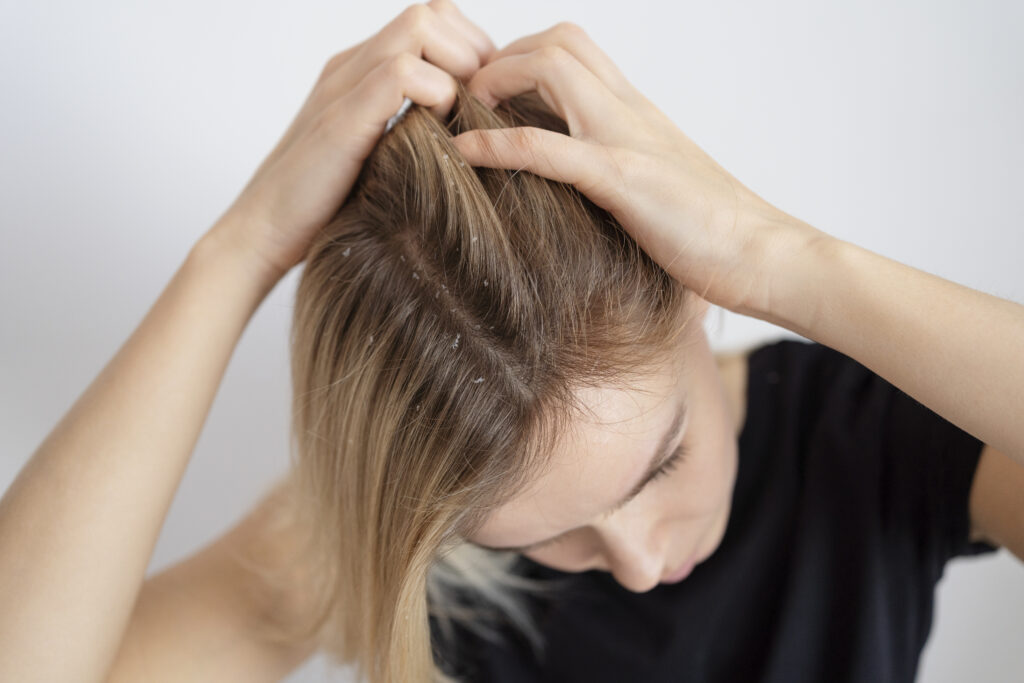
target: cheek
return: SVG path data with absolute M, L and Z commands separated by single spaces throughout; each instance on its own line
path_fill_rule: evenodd
M 598 553 L 597 545 L 582 533 L 579 537 L 570 538 L 524 554 L 528 558 L 538 563 L 560 571 L 576 571 L 591 564 Z
M 672 475 L 672 485 L 665 487 L 660 501 L 664 516 L 677 519 L 696 518 L 718 513 L 725 499 L 730 498 L 738 460 L 738 447 L 735 437 L 728 432 L 724 434 L 719 430 L 709 430 L 701 434 L 693 434 L 693 444 L 688 444 L 689 452 L 686 458 Z
M 709 368 L 698 390 L 705 400 L 693 402 L 692 431 L 685 437 L 692 439 L 690 457 L 680 470 L 686 480 L 682 485 L 686 490 L 686 494 L 695 504 L 706 510 L 720 506 L 723 497 L 730 495 L 738 457 L 738 445 L 733 416 L 722 385 L 717 376 Z

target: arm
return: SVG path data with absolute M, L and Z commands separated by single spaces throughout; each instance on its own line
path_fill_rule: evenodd
M 773 322 L 847 354 L 954 424 L 1024 465 L 1024 306 L 952 282 L 889 259 L 852 244 L 818 233 L 820 237 L 775 250 L 781 256 L 767 263 L 761 291 L 767 292 L 765 301 L 740 311 Z
M 314 235 L 337 213 L 388 122 L 407 98 L 437 116 L 446 118 L 454 101 L 458 79 L 470 76 L 495 48 L 488 37 L 447 0 L 414 3 L 372 37 L 331 57 L 289 128 L 221 219 L 194 247 L 142 323 L 33 454 L 0 502 L 0 681 L 105 681 L 132 613 L 155 542 L 231 354 L 250 317 L 277 281 L 303 258 Z M 140 604 L 140 627 L 167 605 L 169 577 L 177 576 L 215 593 L 225 587 L 209 554 L 180 566 L 156 582 Z M 202 613 L 185 606 L 179 615 L 194 618 Z
M 107 683 L 158 683 L 214 681 L 221 683 L 269 683 L 281 680 L 315 651 L 315 642 L 275 643 L 264 637 L 264 625 L 287 627 L 290 616 L 306 614 L 303 590 L 306 584 L 300 563 L 283 584 L 269 584 L 246 566 L 252 562 L 265 569 L 280 567 L 279 560 L 293 556 L 295 531 L 283 522 L 283 482 L 274 489 L 240 522 L 220 538 L 192 556 L 145 580 L 125 635 Z
M 36 450 L 0 501 L 0 639 L 0 681 L 103 681 L 120 643 L 161 528 L 230 357 L 247 322 L 274 283 L 219 239 L 215 228 L 194 247 L 139 326 Z
M 578 26 L 563 22 L 544 32 L 519 39 L 500 49 L 471 79 L 468 90 L 490 105 L 534 88 L 569 123 L 569 135 L 533 127 L 468 131 L 452 138 L 454 147 L 473 166 L 526 170 L 551 179 L 572 184 L 615 217 L 645 251 L 677 280 L 711 303 L 783 326 L 849 355 L 954 424 L 1024 463 L 1024 426 L 1020 406 L 1024 405 L 1024 307 L 944 280 L 830 236 L 772 206 L 728 173 L 628 82 L 613 63 Z
M 468 83 L 469 91 L 490 105 L 533 88 L 568 123 L 569 135 L 533 127 L 464 131 L 451 141 L 466 162 L 474 166 L 522 170 L 575 186 L 599 206 L 609 211 L 656 262 L 699 297 L 734 311 L 781 325 L 848 355 L 985 444 L 971 496 L 973 536 L 994 539 L 1024 558 L 1024 498 L 1019 494 L 1024 483 L 1024 352 L 1024 307 L 941 279 L 832 237 L 770 205 L 726 171 L 637 90 L 579 26 L 563 22 L 543 32 L 521 38 L 498 50 Z

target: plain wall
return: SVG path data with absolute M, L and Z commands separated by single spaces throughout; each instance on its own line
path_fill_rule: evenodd
M 3 231 L 0 264 L 0 486 L 5 490 L 24 462 L 143 317 L 190 248 L 235 197 L 292 119 L 329 56 L 377 31 L 407 5 L 393 2 L 51 2 L 6 4 L 0 27 L 0 222 Z M 510 3 L 466 1 L 459 5 L 499 46 L 567 19 L 581 25 L 633 83 L 727 169 L 773 204 L 831 234 L 954 281 L 1015 301 L 1024 301 L 1020 200 L 1024 177 L 1024 5 L 1017 2 L 796 2 L 616 3 L 525 1 Z M 262 304 L 240 341 L 156 548 L 151 573 L 189 555 L 231 526 L 286 466 L 289 380 L 286 344 L 296 270 Z M 953 560 L 939 588 L 936 621 L 918 679 L 927 683 L 1024 680 L 1024 574 L 1018 560 L 1003 549 L 992 557 Z M 721 350 L 789 334 L 766 323 L 726 313 L 708 318 L 712 343 Z M 318 657 L 288 680 L 329 680 Z

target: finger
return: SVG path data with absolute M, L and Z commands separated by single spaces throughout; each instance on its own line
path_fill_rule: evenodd
M 496 50 L 494 43 L 484 31 L 466 17 L 451 0 L 431 0 L 427 4 L 441 17 L 455 27 L 472 46 L 476 50 L 480 64 L 485 63 Z
M 488 63 L 477 72 L 467 85 L 467 89 L 490 106 L 524 92 L 536 91 L 554 112 L 566 121 L 573 137 L 592 137 L 605 144 L 616 144 L 631 123 L 629 109 L 595 75 L 566 50 L 558 46 L 545 46 L 531 52 L 507 56 Z
M 460 78 L 467 78 L 479 68 L 480 58 L 473 44 L 450 23 L 442 18 L 432 9 L 423 4 L 415 4 L 410 6 L 377 33 L 359 45 L 357 49 L 351 48 L 331 59 L 310 97 L 313 109 L 321 108 L 351 90 L 371 70 L 402 52 L 411 53 Z
M 400 53 L 388 61 L 378 66 L 365 76 L 360 83 L 342 98 L 348 121 L 349 133 L 368 154 L 383 132 L 387 121 L 398 111 L 406 97 L 416 104 L 426 107 L 437 117 L 443 119 L 448 115 L 455 101 L 457 85 L 453 75 L 408 53 Z
M 426 59 L 442 70 L 457 74 L 467 74 L 475 72 L 480 60 L 473 46 L 447 21 L 426 5 L 414 3 L 374 36 L 333 56 L 323 70 L 320 77 L 294 120 L 271 155 L 275 158 L 334 102 L 352 90 L 368 73 L 402 53 L 408 53 Z M 402 98 L 389 115 L 395 115 L 402 103 Z
M 462 133 L 452 138 L 452 142 L 470 165 L 495 168 L 526 170 L 549 179 L 573 185 L 596 204 L 612 212 L 621 205 L 621 188 L 625 186 L 623 171 L 612 150 L 597 144 L 576 139 L 554 131 L 529 126 L 523 127 L 492 129 L 476 129 Z
M 419 56 L 459 78 L 468 78 L 480 67 L 480 58 L 474 46 L 468 38 L 426 4 L 412 4 L 367 43 L 366 48 L 353 62 L 356 69 L 368 69 L 399 52 L 408 52 Z
M 408 53 L 402 53 L 372 70 L 357 86 L 322 110 L 296 143 L 285 151 L 276 166 L 281 167 L 284 184 L 276 191 L 293 197 L 288 203 L 298 206 L 307 206 L 319 216 L 329 216 L 348 194 L 363 165 L 382 135 L 386 121 L 400 106 L 405 97 L 440 114 L 450 108 L 456 95 L 457 82 L 450 74 Z M 302 179 L 300 184 L 287 186 L 287 179 Z
M 609 57 L 598 47 L 581 27 L 570 22 L 560 22 L 547 30 L 520 38 L 503 47 L 488 57 L 483 63 L 487 64 L 507 56 L 535 51 L 547 45 L 559 46 L 573 55 L 581 64 L 592 72 L 610 90 L 623 100 L 630 100 L 639 93 Z

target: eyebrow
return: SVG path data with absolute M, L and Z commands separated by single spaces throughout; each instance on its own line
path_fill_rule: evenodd
M 687 402 L 681 401 L 669 427 L 663 435 L 650 460 L 647 468 L 639 480 L 624 497 L 604 514 L 606 516 L 625 505 L 642 491 L 654 478 L 660 468 L 672 455 L 669 449 L 672 442 L 678 435 L 684 423 L 687 412 Z M 536 546 L 544 545 L 569 532 L 563 532 L 555 536 L 523 546 L 490 546 L 466 540 L 469 544 L 488 550 L 522 552 Z

